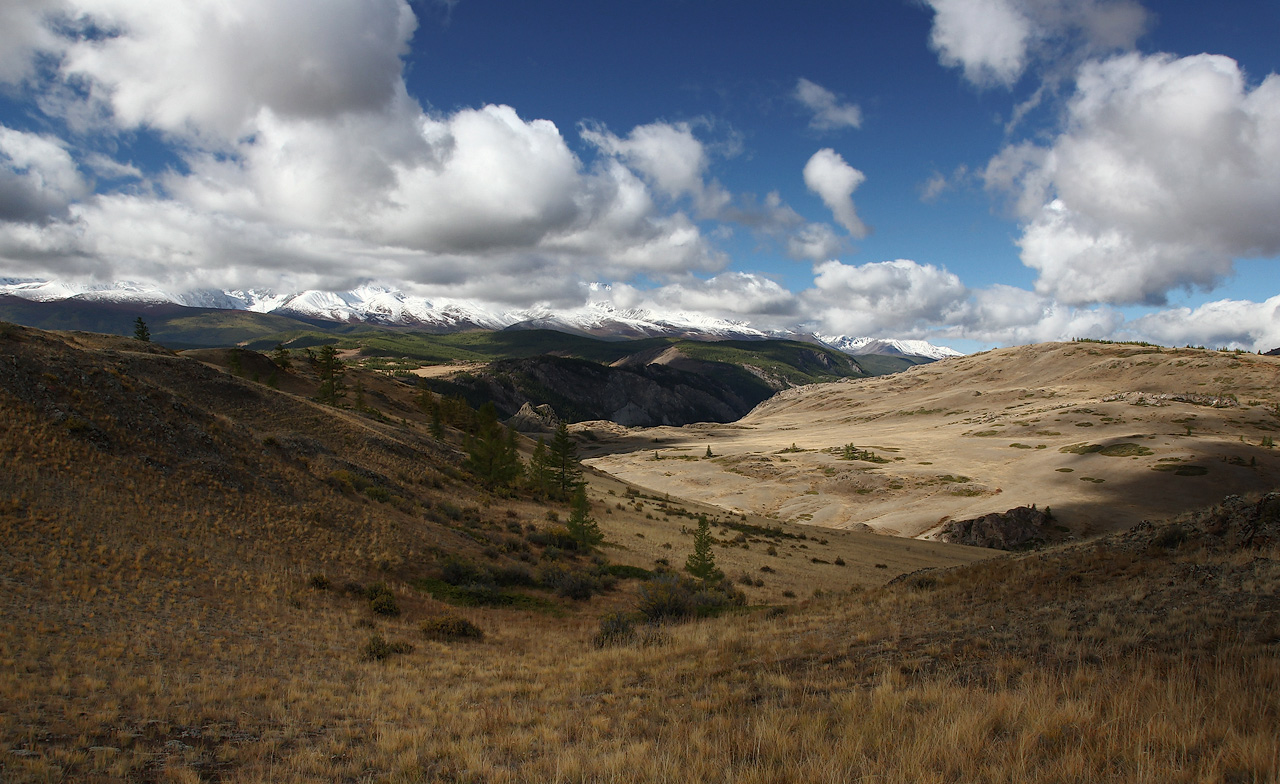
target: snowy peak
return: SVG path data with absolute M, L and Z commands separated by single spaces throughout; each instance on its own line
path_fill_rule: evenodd
M 677 311 L 662 313 L 641 309 L 620 309 L 608 302 L 591 302 L 584 306 L 557 314 L 544 310 L 529 313 L 530 318 L 518 325 L 524 328 L 561 329 L 603 337 L 699 337 L 705 339 L 763 339 L 769 335 L 743 322 L 737 322 L 696 313 Z
M 780 339 L 819 342 L 853 356 L 872 354 L 940 359 L 961 355 L 952 349 L 932 345 L 926 341 L 816 335 L 803 330 L 763 331 L 747 323 L 688 311 L 660 311 L 638 308 L 622 308 L 606 300 L 594 300 L 580 306 L 558 311 L 545 306 L 521 310 L 503 310 L 472 300 L 410 296 L 390 286 L 366 285 L 347 292 L 312 290 L 282 294 L 266 289 L 221 290 L 203 289 L 174 294 L 147 284 L 124 282 L 105 284 L 73 284 L 35 279 L 0 278 L 0 294 L 41 302 L 72 300 L 114 303 L 173 304 L 187 307 L 246 311 L 344 323 L 368 323 L 419 328 L 439 332 L 516 329 L 547 329 L 604 338 L 678 337 L 705 340 L 749 340 Z M 604 290 L 600 286 L 592 286 L 594 294 Z
M 841 336 L 818 336 L 823 343 L 845 353 L 856 356 L 861 355 L 916 356 L 936 360 L 964 355 L 962 353 L 947 347 L 937 346 L 923 340 L 904 340 Z

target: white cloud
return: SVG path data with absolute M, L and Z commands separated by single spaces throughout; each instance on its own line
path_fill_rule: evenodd
M 657 123 L 636 128 L 594 166 L 585 167 L 551 121 L 522 119 L 510 106 L 485 106 L 444 115 L 427 113 L 405 90 L 401 59 L 417 22 L 404 0 L 328 0 L 303 6 L 284 0 L 202 0 L 146 6 L 124 0 L 66 0 L 72 28 L 35 25 L 28 34 L 27 58 L 39 48 L 59 57 L 35 96 L 80 127 L 110 131 L 158 130 L 187 168 L 137 183 L 130 194 L 91 195 L 60 141 L 13 132 L 4 139 L 0 258 L 30 273 L 87 273 L 108 281 L 123 269 L 176 285 L 204 270 L 210 279 L 271 287 L 289 279 L 340 287 L 367 279 L 401 280 L 406 288 L 447 286 L 454 294 L 516 303 L 571 290 L 581 279 L 655 280 L 721 270 L 727 263 L 684 212 L 653 198 L 693 195 L 696 211 L 723 211 L 730 197 L 714 181 L 703 182 L 708 155 L 688 125 Z M 93 152 L 83 156 L 87 166 L 107 178 L 137 177 L 137 168 Z M 13 223 L 49 215 L 64 218 L 36 228 Z M 34 7 L 23 19 L 45 20 Z M 265 279 L 245 280 L 249 268 Z
M 1218 56 L 1125 55 L 1103 62 L 1090 62 L 1081 69 L 1077 90 L 1068 105 L 1064 131 L 1045 148 L 1024 143 L 1008 147 L 989 163 L 985 176 L 989 188 L 1009 193 L 1025 226 L 1019 244 L 1024 263 L 1040 272 L 1035 290 L 1070 305 L 1097 302 L 1161 304 L 1172 288 L 1209 289 L 1232 271 L 1232 258 L 1280 254 L 1280 122 L 1280 77 L 1272 76 L 1250 89 L 1234 60 Z
M 920 188 L 920 200 L 929 204 L 936 201 L 947 191 L 967 186 L 973 178 L 968 166 L 961 164 L 949 176 L 936 171 L 931 176 Z
M 792 325 L 799 316 L 799 303 L 796 295 L 771 279 L 751 273 L 726 272 L 706 280 L 690 278 L 643 291 L 627 285 L 613 285 L 608 292 L 608 300 L 617 307 L 628 309 L 642 309 L 659 312 L 701 313 L 729 320 L 748 320 L 756 328 L 782 328 Z
M 1127 324 L 1124 331 L 1134 336 L 1166 345 L 1204 345 L 1211 348 L 1226 347 L 1267 351 L 1280 347 L 1280 294 L 1262 302 L 1234 300 L 1222 300 L 1207 303 L 1196 308 L 1176 308 L 1141 317 Z
M 834 93 L 808 79 L 800 78 L 793 93 L 794 97 L 814 114 L 809 123 L 811 128 L 820 131 L 838 130 L 845 128 L 860 128 L 862 121 L 862 111 L 856 104 L 842 104 Z
M 0 6 L 0 83 L 18 83 L 32 75 L 34 58 L 37 53 L 57 51 L 62 48 L 62 42 L 48 27 L 47 21 L 64 13 L 64 4 L 58 0 L 5 0 Z
M 581 137 L 604 153 L 622 161 L 665 197 L 674 200 L 686 196 L 691 198 L 696 212 L 700 217 L 717 218 L 731 208 L 732 196 L 715 180 L 707 181 L 706 175 L 710 160 L 707 146 L 695 136 L 691 124 L 684 122 L 673 123 L 657 122 L 636 127 L 623 139 L 598 124 L 584 124 L 580 129 Z
M 1013 86 L 1037 57 L 1063 57 L 1065 48 L 1068 61 L 1091 54 L 1131 48 L 1146 28 L 1148 14 L 1136 0 L 925 0 L 935 13 L 930 42 L 943 65 L 962 68 L 967 81 L 979 86 Z
M 952 314 L 950 322 L 939 331 L 941 335 L 1003 345 L 1014 345 L 1038 342 L 1069 340 L 1076 337 L 1112 338 L 1125 319 L 1119 311 L 1108 307 L 1085 309 L 1074 308 L 1025 290 L 1001 284 L 986 289 L 972 291 L 970 299 Z
M 814 286 L 801 294 L 808 311 L 827 333 L 859 336 L 899 333 L 928 325 L 947 324 L 965 303 L 969 292 L 956 275 L 938 267 L 903 259 L 855 266 L 829 260 L 815 266 Z
M 605 152 L 618 157 L 633 168 L 662 193 L 671 198 L 700 193 L 703 187 L 703 179 L 708 161 L 703 145 L 694 135 L 688 123 L 659 123 L 636 126 L 626 138 L 620 138 L 602 127 L 589 125 L 581 129 L 582 137 Z
M 59 70 L 64 81 L 81 80 L 89 89 L 92 100 L 108 109 L 111 122 L 122 128 L 147 127 L 216 145 L 252 132 L 251 121 L 264 109 L 284 118 L 334 117 L 345 112 L 373 112 L 389 104 L 402 89 L 401 60 L 417 22 L 405 0 L 317 0 L 305 4 L 249 0 L 196 0 L 150 4 L 121 0 L 66 0 L 70 10 L 78 20 L 115 33 L 106 37 L 65 38 Z
M 49 136 L 27 133 L 0 125 L 0 221 L 42 222 L 65 214 L 70 203 L 87 195 L 89 189 L 71 156 L 59 140 Z
M 820 197 L 823 202 L 832 212 L 836 222 L 842 226 L 855 238 L 864 238 L 869 231 L 859 217 L 852 199 L 852 193 L 865 179 L 865 174 L 846 163 L 840 155 L 830 148 L 824 148 L 813 155 L 806 164 L 803 171 L 804 182 L 809 189 Z
M 808 223 L 791 233 L 787 240 L 787 253 L 792 259 L 819 262 L 831 259 L 846 249 L 847 243 L 834 230 L 830 225 L 823 223 Z

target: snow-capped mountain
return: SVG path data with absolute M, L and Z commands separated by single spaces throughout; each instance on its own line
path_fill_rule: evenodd
M 604 300 L 560 311 L 545 307 L 520 310 L 504 310 L 472 300 L 417 297 L 386 286 L 368 285 L 344 293 L 313 290 L 283 294 L 263 289 L 229 290 L 202 289 L 176 294 L 149 285 L 124 282 L 108 284 L 68 284 L 56 281 L 0 278 L 0 294 L 38 302 L 73 300 L 108 303 L 168 304 L 197 308 L 224 309 L 276 314 L 311 320 L 403 326 L 445 332 L 475 329 L 548 329 L 606 338 L 680 337 L 709 340 L 734 339 L 756 340 L 772 338 L 818 342 L 852 355 L 876 354 L 940 359 L 961 355 L 958 351 L 921 341 L 818 335 L 802 330 L 764 331 L 745 323 L 687 311 L 658 312 L 646 309 L 624 309 Z
M 825 344 L 845 353 L 856 356 L 873 354 L 878 355 L 923 357 L 935 360 L 964 355 L 962 353 L 950 348 L 935 345 L 923 340 L 906 340 L 840 336 L 819 336 L 819 340 Z

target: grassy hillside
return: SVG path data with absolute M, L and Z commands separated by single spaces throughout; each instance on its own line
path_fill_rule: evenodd
M 749 605 L 791 603 L 814 592 L 840 590 L 925 566 L 966 562 L 985 554 L 943 545 L 922 548 L 853 535 L 810 537 L 801 529 L 661 498 L 592 474 L 590 505 L 606 534 L 606 548 L 594 554 L 576 553 L 562 537 L 566 507 L 484 492 L 462 468 L 461 433 L 431 438 L 413 387 L 382 375 L 351 371 L 344 409 L 314 404 L 316 377 L 298 353 L 288 373 L 253 352 L 207 349 L 181 356 L 153 344 L 84 333 L 52 334 L 0 323 L 0 547 L 0 780 L 301 780 L 433 778 L 407 759 L 379 761 L 374 739 L 401 699 L 419 700 L 417 710 L 511 685 L 504 675 L 525 658 L 551 669 L 550 654 L 588 651 L 603 612 L 634 607 L 649 571 L 683 563 L 697 511 L 715 518 L 720 561 Z M 432 682 L 381 679 L 407 663 Z M 365 409 L 355 409 L 357 384 Z

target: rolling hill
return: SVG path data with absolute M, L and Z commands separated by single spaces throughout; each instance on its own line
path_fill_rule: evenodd
M 1022 506 L 1050 507 L 1060 525 L 1074 535 L 1094 535 L 1211 502 L 1223 494 L 1266 490 L 1280 485 L 1280 454 L 1273 445 L 1280 426 L 1280 360 L 1244 353 L 1083 342 L 1018 347 L 932 363 L 890 376 L 812 385 L 780 392 L 735 424 L 655 429 L 612 436 L 602 429 L 591 464 L 628 481 L 730 509 L 833 528 L 869 526 L 883 532 L 912 537 L 931 536 L 946 523 Z M 702 454 L 709 445 L 717 458 L 698 461 L 653 459 Z

